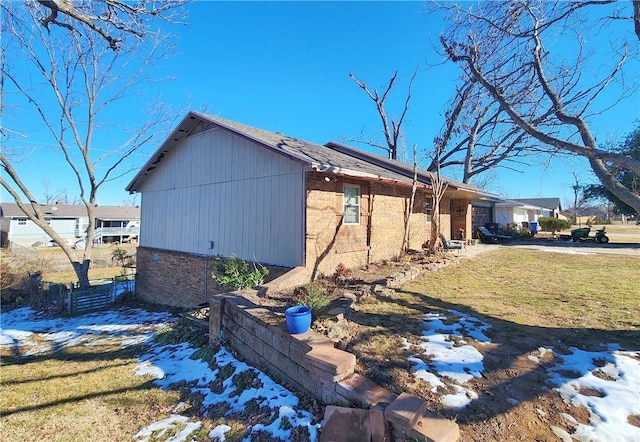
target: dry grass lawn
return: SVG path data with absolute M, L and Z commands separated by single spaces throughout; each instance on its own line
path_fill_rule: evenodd
M 573 346 L 583 349 L 602 350 L 602 344 L 617 343 L 632 351 L 640 347 L 640 257 L 619 255 L 576 255 L 503 247 L 447 266 L 435 272 L 428 273 L 391 294 L 369 297 L 361 304 L 354 304 L 353 335 L 348 350 L 356 354 L 359 372 L 396 393 L 404 391 L 424 397 L 432 410 L 443 411 L 438 394 L 433 393 L 429 384 L 415 378 L 408 357 L 416 355 L 417 350 L 403 343 L 418 344 L 424 325 L 421 320 L 426 313 L 441 313 L 450 317 L 449 309 L 464 312 L 492 326 L 486 333 L 495 344 L 478 348 L 485 356 L 485 371 L 481 379 L 474 380 L 472 388 L 485 393 L 484 398 L 452 416 L 461 425 L 462 439 L 478 441 L 509 440 L 516 434 L 527 440 L 554 440 L 549 425 L 561 425 L 561 413 L 569 411 L 558 395 L 545 388 L 546 374 L 542 365 L 537 366 L 527 357 L 542 346 L 560 352 L 566 352 Z M 509 406 L 507 401 L 512 394 L 527 395 L 529 400 L 516 407 Z
M 2 425 L 0 432 L 3 441 L 125 441 L 159 415 L 168 414 L 179 400 L 179 393 L 175 391 L 164 391 L 152 385 L 152 381 L 133 374 L 137 362 L 136 349 L 123 350 L 103 346 L 98 347 L 73 347 L 62 352 L 20 359 L 3 354 L 0 381 L 0 405 Z

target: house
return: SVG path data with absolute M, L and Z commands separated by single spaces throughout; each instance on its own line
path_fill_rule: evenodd
M 116 206 L 97 206 L 94 213 L 95 219 L 94 243 L 99 244 L 117 242 L 136 242 L 139 234 L 140 207 Z M 30 220 L 15 203 L 1 203 L 0 208 L 0 225 L 2 233 L 2 246 L 12 248 L 17 246 L 26 247 L 49 246 L 53 245 L 52 241 L 43 230 Z M 69 205 L 58 203 L 40 205 L 46 221 L 69 244 L 81 246 L 86 239 L 86 233 L 88 225 L 88 217 L 86 207 L 82 205 Z
M 141 234 L 137 255 L 137 292 L 143 299 L 163 304 L 193 306 L 206 301 L 212 292 L 208 262 L 211 256 L 234 254 L 240 258 L 276 266 L 306 268 L 311 277 L 334 274 L 337 264 L 354 267 L 398 256 L 401 250 L 405 228 L 405 215 L 410 199 L 413 171 L 410 166 L 335 143 L 320 145 L 201 113 L 190 112 L 126 187 L 129 192 L 141 192 Z M 451 238 L 461 229 L 471 229 L 470 202 L 489 195 L 479 189 L 450 180 L 441 205 L 441 232 Z M 419 249 L 430 238 L 431 218 L 431 181 L 426 173 L 420 172 L 410 225 L 409 247 Z
M 521 199 L 503 200 L 495 204 L 495 222 L 502 225 L 513 224 L 520 226 L 523 222 L 527 223 L 536 222 L 541 217 L 552 217 L 565 219 L 562 210 L 559 198 L 530 198 L 526 199 Z

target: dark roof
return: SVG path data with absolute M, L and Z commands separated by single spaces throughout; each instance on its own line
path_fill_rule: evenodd
M 546 209 L 555 210 L 559 209 L 561 212 L 562 208 L 561 205 L 560 198 L 527 198 L 525 199 L 511 199 L 514 201 L 520 202 L 522 203 L 540 207 Z
M 305 141 L 276 132 L 272 132 L 222 118 L 191 111 L 182 121 L 169 137 L 152 156 L 128 185 L 127 190 L 131 192 L 137 191 L 144 180 L 162 160 L 167 152 L 174 148 L 180 140 L 189 135 L 212 126 L 218 126 L 257 143 L 274 152 L 305 165 L 316 171 L 360 178 L 367 180 L 380 180 L 411 185 L 413 174 L 412 168 L 405 164 L 334 143 L 323 145 Z M 447 179 L 451 188 L 482 195 L 487 193 L 475 187 Z M 425 171 L 420 171 L 419 180 L 423 186 L 429 186 L 431 181 Z
M 94 214 L 97 219 L 104 220 L 131 220 L 140 218 L 140 208 L 131 206 L 96 206 Z M 87 211 L 84 205 L 46 204 L 40 204 L 40 209 L 46 217 L 57 218 L 78 218 L 87 216 Z M 3 217 L 24 217 L 25 215 L 16 203 L 0 203 L 0 210 Z

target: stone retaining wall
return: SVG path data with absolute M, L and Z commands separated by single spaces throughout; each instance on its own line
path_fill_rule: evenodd
M 220 340 L 226 343 L 240 354 L 248 363 L 265 371 L 282 383 L 289 385 L 293 388 L 307 393 L 326 404 L 347 404 L 351 401 L 340 393 L 337 383 L 352 376 L 355 368 L 356 360 L 354 355 L 335 348 L 333 342 L 324 336 L 311 330 L 305 333 L 293 335 L 287 332 L 284 322 L 284 316 L 279 316 L 251 301 L 259 295 L 257 290 L 243 290 L 210 297 L 210 315 L 209 332 L 211 341 Z

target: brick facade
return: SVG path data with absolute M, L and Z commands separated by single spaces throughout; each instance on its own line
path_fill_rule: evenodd
M 146 301 L 163 305 L 186 307 L 193 307 L 208 301 L 208 297 L 216 293 L 216 286 L 211 277 L 211 258 L 184 253 L 150 248 L 139 246 L 137 250 L 137 261 L 136 294 Z
M 325 180 L 326 174 L 311 172 L 306 176 L 307 190 L 306 236 L 306 264 L 314 277 L 320 274 L 331 275 L 339 263 L 349 267 L 355 267 L 382 260 L 397 257 L 401 251 L 405 228 L 404 214 L 410 201 L 411 187 L 386 183 L 341 178 Z M 415 196 L 413 211 L 410 220 L 409 248 L 420 249 L 430 236 L 431 223 L 427 222 L 426 213 L 426 202 L 430 195 L 425 189 L 418 189 Z M 343 188 L 344 184 L 358 184 L 361 190 L 360 225 L 343 225 L 342 220 Z M 446 198 L 441 201 L 441 211 L 440 215 L 441 231 L 449 232 L 451 228 L 451 200 Z M 459 201 L 459 206 L 468 206 L 468 201 Z M 466 225 L 466 218 L 463 214 L 462 225 Z

